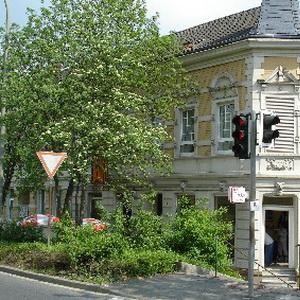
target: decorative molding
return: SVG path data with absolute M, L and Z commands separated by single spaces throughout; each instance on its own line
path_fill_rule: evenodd
M 269 171 L 292 171 L 294 168 L 294 159 L 280 159 L 282 160 L 276 159 L 266 159 L 267 165 L 266 169 Z
M 228 188 L 226 184 L 226 182 L 219 182 L 219 188 L 221 192 L 227 192 Z
M 277 195 L 278 196 L 282 194 L 283 193 L 283 189 L 285 184 L 285 182 L 275 182 L 274 184 L 275 192 L 274 190 L 274 195 Z
M 292 84 L 296 84 L 298 83 L 296 78 L 295 78 L 293 74 L 290 73 L 290 72 L 283 68 L 283 66 L 279 65 L 265 81 L 266 84 L 287 84 L 285 83 Z
M 211 88 L 210 91 L 211 95 L 212 93 L 213 99 L 213 100 L 217 100 L 229 98 L 237 97 L 238 95 L 237 87 L 234 85 L 229 85 L 231 86 L 226 86 L 218 88 Z

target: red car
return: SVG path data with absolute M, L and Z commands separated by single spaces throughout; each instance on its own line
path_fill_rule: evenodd
M 83 218 L 82 221 L 82 225 L 84 226 L 88 225 L 92 225 L 95 231 L 102 231 L 107 229 L 107 224 L 106 224 L 100 220 L 95 218 Z
M 27 217 L 26 217 L 18 223 L 19 225 L 24 227 L 31 226 L 40 226 L 44 227 L 48 226 L 49 214 L 43 215 L 45 214 L 33 214 Z M 59 218 L 55 216 L 51 216 L 50 223 L 51 224 L 58 222 L 60 222 L 60 220 Z

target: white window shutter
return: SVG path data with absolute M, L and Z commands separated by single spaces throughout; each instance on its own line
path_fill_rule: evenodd
M 294 118 L 295 110 L 295 98 L 290 96 L 276 95 L 266 96 L 266 109 L 273 112 L 278 115 L 280 119 L 280 123 L 275 126 L 279 130 L 280 136 L 275 141 L 275 147 L 267 150 L 267 152 L 274 153 L 295 153 L 295 142 L 294 138 L 295 132 L 295 116 Z

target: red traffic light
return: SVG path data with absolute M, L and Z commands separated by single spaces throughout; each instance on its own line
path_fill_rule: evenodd
M 235 126 L 233 133 L 232 131 L 232 136 L 234 139 L 234 143 L 232 147 L 232 151 L 234 152 L 234 156 L 239 158 L 240 159 L 246 159 L 250 158 L 249 153 L 249 147 L 248 142 L 249 132 L 248 134 L 249 126 L 249 114 L 247 115 L 239 114 L 241 115 L 236 115 L 232 120 L 232 122 Z
M 232 123 L 237 127 L 243 127 L 247 125 L 247 118 L 243 116 L 236 116 L 232 119 Z
M 244 131 L 235 131 L 233 134 L 233 138 L 237 139 L 237 140 L 241 141 L 245 139 L 245 135 L 246 136 Z

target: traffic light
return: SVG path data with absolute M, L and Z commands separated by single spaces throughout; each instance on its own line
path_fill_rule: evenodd
M 279 136 L 279 132 L 278 130 L 274 130 L 273 131 L 272 126 L 277 124 L 280 123 L 280 119 L 277 115 L 267 114 L 263 114 L 263 140 L 262 138 L 263 143 L 267 143 L 268 144 L 272 143 L 272 140 L 278 138 Z
M 241 114 L 240 115 L 236 115 L 232 120 L 232 122 L 235 126 L 235 130 L 233 131 L 232 136 L 234 139 L 234 144 L 232 148 L 233 153 L 234 151 L 234 156 L 239 158 L 240 159 L 250 159 L 249 152 L 248 130 L 249 126 L 249 115 L 245 115 Z

